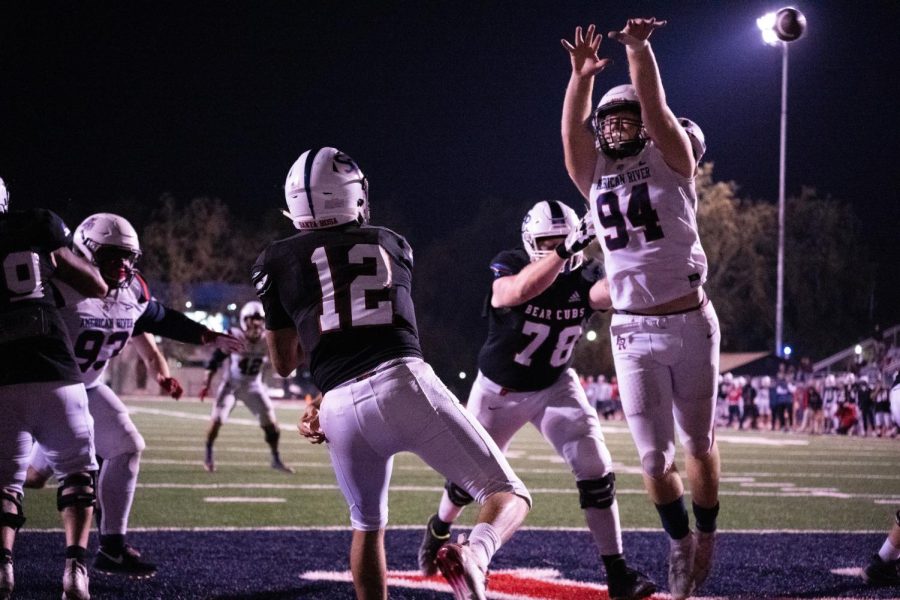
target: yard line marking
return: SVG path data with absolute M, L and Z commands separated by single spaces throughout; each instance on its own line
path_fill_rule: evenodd
M 203 501 L 210 503 L 286 503 L 287 499 L 285 498 L 269 497 L 205 497 Z

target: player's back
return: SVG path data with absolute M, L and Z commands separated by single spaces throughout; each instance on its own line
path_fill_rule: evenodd
M 78 376 L 66 330 L 58 313 L 52 290 L 48 283 L 55 270 L 51 255 L 56 249 L 70 245 L 71 233 L 58 216 L 48 210 L 34 209 L 0 214 L 0 260 L 2 264 L 2 281 L 0 287 L 0 361 L 4 369 L 0 373 L 0 385 L 57 380 L 76 381 Z
M 412 251 L 403 237 L 385 228 L 353 224 L 329 229 L 304 232 L 274 243 L 264 251 L 254 268 L 254 282 L 266 308 L 267 328 L 296 327 L 316 385 L 324 392 L 363 373 L 390 359 L 409 356 L 421 357 L 411 293 Z

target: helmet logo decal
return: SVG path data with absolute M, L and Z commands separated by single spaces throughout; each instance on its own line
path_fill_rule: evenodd
M 306 162 L 304 166 L 304 185 L 308 204 L 311 216 L 315 219 L 316 217 L 312 194 L 312 184 L 311 180 L 313 163 L 314 163 L 317 156 L 321 149 L 315 149 L 315 151 L 311 150 L 308 153 Z

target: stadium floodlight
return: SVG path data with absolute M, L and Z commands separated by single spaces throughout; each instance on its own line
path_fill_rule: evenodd
M 466 379 L 467 375 L 465 371 L 460 371 L 458 375 L 460 380 L 462 380 Z
M 785 358 L 790 358 L 791 355 L 793 351 L 791 346 L 787 345 L 785 345 L 783 349 L 783 354 Z
M 586 339 L 591 342 L 594 342 L 597 338 L 598 337 L 596 331 L 592 330 L 588 330 L 586 334 Z
M 776 352 L 780 358 L 784 356 L 782 343 L 783 339 L 784 289 L 785 204 L 785 174 L 786 152 L 787 107 L 788 55 L 788 45 L 801 37 L 806 30 L 806 17 L 794 7 L 786 7 L 774 12 L 768 13 L 757 19 L 757 25 L 761 31 L 764 43 L 773 46 L 781 45 L 782 51 L 782 77 L 780 143 L 779 163 L 778 238 L 776 308 L 775 341 Z

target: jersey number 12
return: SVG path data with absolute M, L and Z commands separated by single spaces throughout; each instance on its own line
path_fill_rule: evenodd
M 393 323 L 393 303 L 389 300 L 378 301 L 373 307 L 367 306 L 366 292 L 383 290 L 389 287 L 392 281 L 391 263 L 385 250 L 378 244 L 357 244 L 349 248 L 347 256 L 348 263 L 360 265 L 367 264 L 372 267 L 372 273 L 356 275 L 349 286 L 349 307 L 342 303 L 340 307 L 336 301 L 333 272 L 324 247 L 318 247 L 312 254 L 312 260 L 317 268 L 322 294 L 322 313 L 319 320 L 322 333 L 348 327 L 386 325 Z

